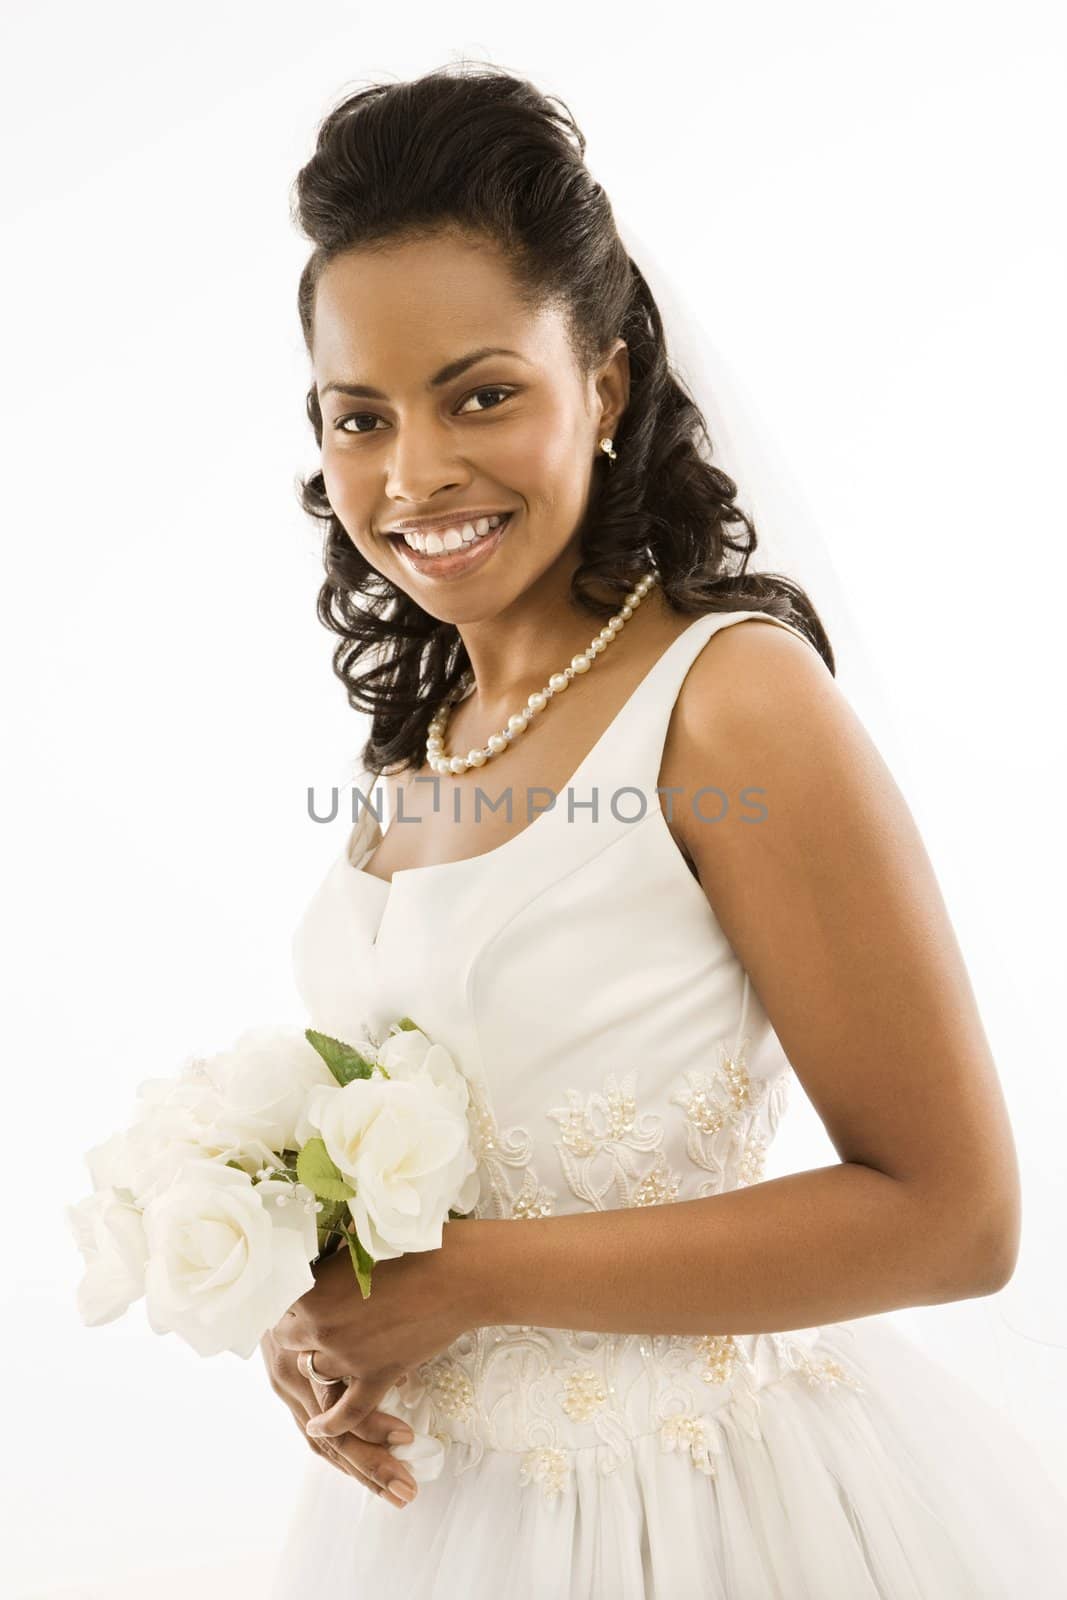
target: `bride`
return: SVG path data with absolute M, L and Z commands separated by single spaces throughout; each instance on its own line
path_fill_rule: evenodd
M 410 1013 L 469 1073 L 482 1192 L 473 1214 L 444 1230 L 443 1247 L 378 1264 L 369 1301 L 356 1294 L 348 1260 L 320 1262 L 314 1285 L 262 1342 L 269 1379 L 312 1451 L 273 1591 L 435 1597 L 924 1600 L 1060 1593 L 1065 1505 L 1022 1439 L 986 1402 L 904 1339 L 880 1314 L 993 1294 L 1011 1278 L 1020 1242 L 1020 1182 L 1011 1130 L 970 985 L 930 864 L 898 788 L 836 683 L 833 645 L 807 593 L 793 578 L 748 569 L 757 533 L 709 447 L 704 416 L 671 362 L 653 290 L 627 252 L 566 108 L 504 72 L 450 70 L 353 94 L 328 115 L 297 185 L 297 217 L 313 244 L 298 298 L 313 378 L 307 409 L 323 459 L 303 498 L 326 532 L 321 618 L 339 637 L 334 666 L 353 707 L 372 716 L 352 801 L 395 776 L 387 829 L 370 805 L 354 804 L 352 832 L 304 911 L 294 941 L 295 973 L 313 1026 L 345 1038 Z M 837 1164 L 766 1180 L 766 1150 L 802 1086 L 836 1146 Z

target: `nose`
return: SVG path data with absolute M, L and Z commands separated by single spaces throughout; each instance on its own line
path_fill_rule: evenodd
M 385 488 L 385 495 L 400 512 L 410 505 L 431 505 L 435 496 L 444 496 L 453 491 L 461 491 L 471 480 L 470 475 L 457 470 L 455 460 L 447 460 L 444 442 L 429 428 L 417 433 L 409 429 L 402 435 L 395 433 Z

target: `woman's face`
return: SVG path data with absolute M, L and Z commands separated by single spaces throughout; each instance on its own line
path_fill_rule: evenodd
M 561 313 L 553 309 L 532 313 L 522 306 L 499 252 L 467 235 L 443 234 L 432 240 L 344 254 L 331 262 L 318 281 L 314 310 L 312 363 L 322 416 L 322 469 L 329 502 L 349 537 L 371 564 L 436 618 L 459 623 L 498 615 L 557 563 L 569 578 L 602 435 L 612 434 L 629 398 L 627 348 L 621 339 L 605 365 L 587 379 L 578 376 Z M 465 541 L 455 553 L 420 555 L 387 531 L 409 521 L 463 533 L 464 513 L 511 513 L 503 532 Z M 490 347 L 511 352 L 468 361 L 472 354 Z

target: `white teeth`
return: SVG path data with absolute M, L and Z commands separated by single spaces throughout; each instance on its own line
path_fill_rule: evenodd
M 443 534 L 434 533 L 424 536 L 408 532 L 403 535 L 404 541 L 411 548 L 423 554 L 437 554 L 453 551 L 484 537 L 499 528 L 506 519 L 506 514 L 480 518 L 459 527 L 446 530 Z

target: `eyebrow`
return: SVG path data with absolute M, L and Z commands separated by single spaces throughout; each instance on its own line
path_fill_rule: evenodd
M 500 347 L 483 347 L 472 351 L 448 363 L 429 379 L 427 387 L 431 389 L 442 387 L 460 376 L 470 367 L 491 356 L 512 356 L 530 366 L 529 360 L 516 351 Z M 387 400 L 388 396 L 378 389 L 369 386 L 338 381 L 331 381 L 318 391 L 320 400 L 332 391 L 352 397 Z

